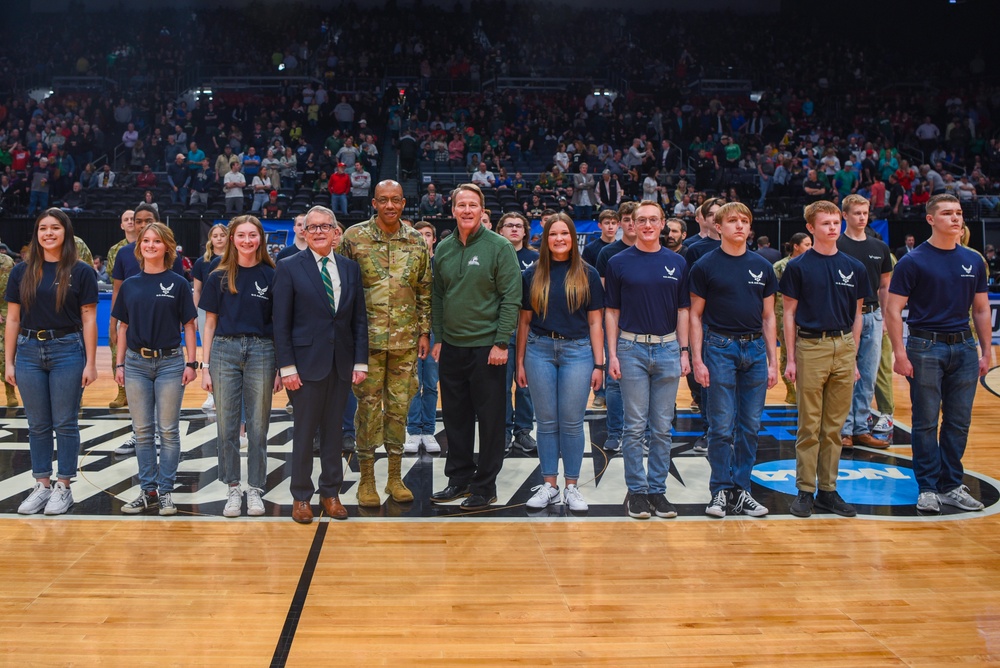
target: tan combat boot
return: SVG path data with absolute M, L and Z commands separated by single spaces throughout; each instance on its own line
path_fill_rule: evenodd
M 374 459 L 359 460 L 361 476 L 357 492 L 357 497 L 360 507 L 375 508 L 381 507 L 381 501 L 376 489 L 374 473 Z
M 6 390 L 6 403 L 7 407 L 15 407 L 19 406 L 19 401 L 13 386 L 5 382 L 4 383 Z
M 124 407 L 128 405 L 128 402 L 124 386 L 119 386 L 118 390 L 118 394 L 116 398 L 109 403 L 109 408 L 114 409 L 119 409 Z
M 412 492 L 406 487 L 401 478 L 401 466 L 402 456 L 389 453 L 388 478 L 387 485 L 384 491 L 392 497 L 392 499 L 398 503 L 403 503 L 412 502 L 414 498 Z

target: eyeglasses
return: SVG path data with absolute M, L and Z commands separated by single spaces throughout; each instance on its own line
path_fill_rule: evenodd
M 325 223 L 323 224 L 314 224 L 305 226 L 305 231 L 309 233 L 324 232 L 329 232 L 334 229 L 340 229 L 332 224 Z
M 392 198 L 384 197 L 380 197 L 375 200 L 379 205 L 384 205 L 390 202 L 395 205 L 401 205 L 405 199 L 401 197 L 397 196 Z
M 507 223 L 502 226 L 502 229 L 523 229 L 523 225 L 519 223 Z
M 654 226 L 662 222 L 662 219 L 658 217 L 646 218 L 642 217 L 634 219 L 634 224 L 638 226 L 652 225 Z

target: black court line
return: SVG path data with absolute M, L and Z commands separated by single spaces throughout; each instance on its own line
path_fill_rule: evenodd
M 284 668 L 286 664 L 289 653 L 311 584 L 314 573 L 328 528 L 329 522 L 320 520 L 294 595 L 289 609 L 270 664 L 271 668 Z
M 990 385 L 987 381 L 988 375 L 1000 367 L 992 367 L 985 376 L 980 377 L 980 384 L 988 391 L 995 396 L 1000 397 L 1000 392 L 992 387 Z

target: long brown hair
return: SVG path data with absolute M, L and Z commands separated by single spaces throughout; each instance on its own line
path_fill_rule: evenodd
M 571 246 L 569 256 L 570 265 L 566 275 L 564 287 L 568 309 L 572 313 L 590 303 L 590 288 L 586 263 L 582 259 L 578 245 L 577 233 L 574 222 L 567 214 L 560 212 L 548 217 L 544 225 L 539 247 L 539 257 L 530 290 L 530 300 L 533 310 L 544 319 L 547 315 L 550 294 L 551 276 L 551 252 L 548 245 L 548 240 L 551 227 L 555 222 L 562 222 L 567 225 L 571 238 Z
M 236 283 L 240 267 L 238 261 L 239 253 L 235 246 L 233 237 L 238 226 L 245 223 L 253 224 L 257 229 L 260 236 L 260 243 L 257 250 L 256 257 L 257 264 L 263 263 L 271 267 L 276 266 L 266 249 L 265 234 L 261 222 L 255 215 L 241 215 L 232 219 L 228 226 L 228 241 L 221 260 L 212 273 L 223 272 L 230 294 L 238 294 Z
M 64 228 L 64 238 L 59 260 L 57 264 L 55 280 L 56 286 L 56 311 L 62 310 L 66 294 L 70 286 L 71 271 L 78 260 L 78 256 L 73 228 L 70 218 L 66 213 L 57 208 L 49 208 L 42 212 L 35 221 L 33 233 L 28 249 L 27 265 L 25 273 L 20 284 L 20 296 L 22 307 L 26 312 L 35 300 L 37 287 L 41 280 L 44 262 L 44 252 L 38 240 L 38 231 L 42 220 L 49 217 L 53 218 Z

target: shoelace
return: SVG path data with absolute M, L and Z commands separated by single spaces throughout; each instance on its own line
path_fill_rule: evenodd
M 727 496 L 725 490 L 721 490 L 716 493 L 711 504 L 709 505 L 721 507 L 723 509 L 725 509 L 727 505 Z
M 734 512 L 738 514 L 743 512 L 745 509 L 756 510 L 760 508 L 760 506 L 747 491 L 742 491 L 734 507 Z

